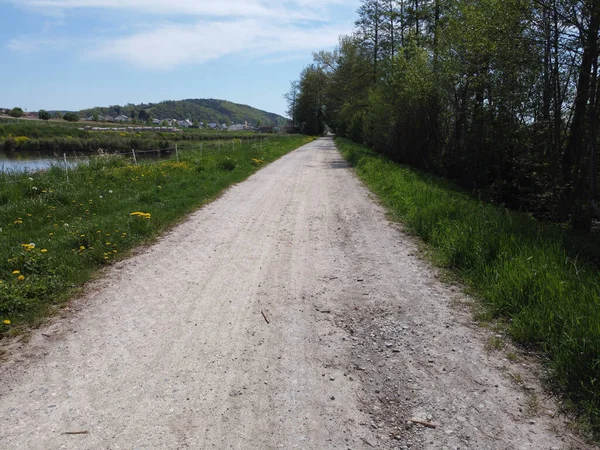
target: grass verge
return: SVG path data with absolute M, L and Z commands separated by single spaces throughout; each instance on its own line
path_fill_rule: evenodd
M 118 156 L 100 157 L 67 172 L 62 167 L 52 167 L 46 171 L 26 174 L 0 174 L 0 337 L 17 333 L 21 326 L 29 324 L 49 313 L 53 306 L 67 298 L 74 288 L 82 285 L 98 267 L 109 263 L 126 251 L 153 238 L 187 214 L 217 197 L 227 187 L 245 179 L 264 165 L 310 141 L 306 136 L 271 137 L 262 141 L 246 142 L 239 141 L 204 143 L 202 150 L 187 150 L 179 154 L 179 162 L 174 160 L 151 162 L 135 165 L 128 159 Z
M 337 144 L 343 155 L 356 169 L 357 174 L 380 199 L 394 217 L 402 222 L 434 250 L 434 259 L 440 265 L 453 271 L 482 298 L 491 316 L 506 320 L 510 333 L 516 341 L 539 350 L 549 371 L 549 378 L 590 422 L 596 433 L 600 433 L 600 287 L 597 269 L 588 251 L 595 246 L 560 228 L 539 222 L 528 215 L 481 202 L 446 181 L 391 162 L 362 146 L 343 139 L 336 139 Z

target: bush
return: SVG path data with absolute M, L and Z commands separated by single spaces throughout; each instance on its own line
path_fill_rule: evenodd
M 77 122 L 79 119 L 79 115 L 76 113 L 72 112 L 68 112 L 64 114 L 63 119 L 70 122 Z
M 18 118 L 24 116 L 25 113 L 24 112 L 20 107 L 14 107 L 9 113 L 9 115 L 15 118 Z
M 38 116 L 39 119 L 46 121 L 50 119 L 50 113 L 47 111 L 42 109 L 42 110 L 39 111 Z

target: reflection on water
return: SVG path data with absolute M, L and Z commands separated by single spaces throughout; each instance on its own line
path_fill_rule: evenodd
M 0 151 L 0 173 L 11 173 L 33 172 L 41 170 L 45 170 L 53 166 L 65 167 L 65 163 L 64 159 L 58 158 L 50 158 L 46 156 L 17 153 L 9 154 Z M 141 152 L 136 155 L 138 161 L 166 160 L 172 157 L 171 152 L 166 152 L 158 154 L 153 151 L 151 152 Z M 83 156 L 79 157 L 67 157 L 66 165 L 69 167 L 74 167 L 78 165 L 89 161 L 89 157 Z
M 8 155 L 4 153 L 0 152 L 0 172 L 32 172 L 41 170 L 45 170 L 53 166 L 58 166 L 65 167 L 65 162 L 61 159 L 56 159 L 52 158 L 19 154 Z M 69 159 L 67 162 L 67 166 L 72 167 L 86 161 L 86 157 L 79 159 Z

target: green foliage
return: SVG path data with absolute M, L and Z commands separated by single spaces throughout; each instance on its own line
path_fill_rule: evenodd
M 79 115 L 76 113 L 72 112 L 68 112 L 63 115 L 63 119 L 66 121 L 71 122 L 77 122 L 79 119 Z
M 310 135 L 321 135 L 326 130 L 324 97 L 326 82 L 326 75 L 323 69 L 316 65 L 311 65 L 303 70 L 299 82 L 299 93 L 296 101 L 295 118 L 300 128 L 301 132 Z
M 243 123 L 247 121 L 254 124 L 259 120 L 265 123 L 270 123 L 276 125 L 283 125 L 287 121 L 283 117 L 247 106 L 222 100 L 208 99 L 189 99 L 178 101 L 167 101 L 154 104 L 148 104 L 119 106 L 101 107 L 80 111 L 86 117 L 94 113 L 113 117 L 122 114 L 145 121 L 151 116 L 159 119 L 196 120 L 211 123 Z
M 43 109 L 38 112 L 38 118 L 45 121 L 49 120 L 51 117 L 49 112 Z
M 530 211 L 538 217 L 564 222 L 570 220 L 573 228 L 589 232 L 593 217 L 600 218 L 600 167 L 597 154 L 600 143 L 600 89 L 595 61 L 600 57 L 600 9 L 597 1 L 541 0 L 534 2 L 527 0 L 440 0 L 420 2 L 361 0 L 353 36 L 341 36 L 338 48 L 331 52 L 319 52 L 313 55 L 314 63 L 305 68 L 286 96 L 294 124 L 299 124 L 304 132 L 316 134 L 327 125 L 338 134 L 369 145 L 396 161 L 454 179 L 459 185 L 513 209 Z
M 24 111 L 19 107 L 14 107 L 16 108 L 11 109 L 9 113 L 10 116 L 15 118 L 19 118 L 25 115 Z
M 96 153 L 100 148 L 107 152 L 130 152 L 132 148 L 139 150 L 161 150 L 172 149 L 178 142 L 180 146 L 186 143 L 191 142 L 230 139 L 252 140 L 262 138 L 260 134 L 245 132 L 234 133 L 208 130 L 188 129 L 181 133 L 162 132 L 158 131 L 132 132 L 118 132 L 108 131 L 104 132 L 86 131 L 74 123 L 65 122 L 61 123 L 32 121 L 11 121 L 7 123 L 0 122 L 0 147 L 10 152 L 16 152 L 43 154 L 51 156 L 55 155 L 72 154 L 82 155 Z
M 394 163 L 361 146 L 339 138 L 337 143 L 345 157 L 355 166 L 360 177 L 380 198 L 393 215 L 404 222 L 409 229 L 435 250 L 436 261 L 459 275 L 482 296 L 493 315 L 508 320 L 513 338 L 525 345 L 536 348 L 544 354 L 553 380 L 590 418 L 598 430 L 600 426 L 600 385 L 597 380 L 600 363 L 600 284 L 596 265 L 600 254 L 586 255 L 582 250 L 590 244 L 589 239 L 581 243 L 571 234 L 558 227 L 544 225 L 526 214 L 513 212 L 477 200 L 446 181 Z
M 269 162 L 308 142 L 308 138 L 296 137 L 273 137 L 265 140 L 241 142 L 234 147 L 217 141 L 204 143 L 201 149 L 179 151 L 180 162 L 173 160 L 142 163 L 133 165 L 131 160 L 118 156 L 98 157 L 69 171 L 68 176 L 62 167 L 56 165 L 45 171 L 26 174 L 0 174 L 0 323 L 10 319 L 11 325 L 0 328 L 0 336 L 14 326 L 31 321 L 67 296 L 71 290 L 86 281 L 95 269 L 118 258 L 132 248 L 151 239 L 193 210 L 217 197 L 225 188 L 244 179 L 257 170 L 256 160 Z M 232 162 L 233 169 L 223 169 L 224 159 Z

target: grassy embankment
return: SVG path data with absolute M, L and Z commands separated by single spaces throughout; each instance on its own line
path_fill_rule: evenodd
M 550 380 L 566 394 L 566 398 L 588 417 L 596 431 L 600 431 L 600 279 L 592 255 L 596 251 L 588 235 L 587 241 L 557 227 L 540 223 L 528 215 L 481 202 L 446 181 L 391 162 L 364 147 L 343 139 L 337 139 L 338 147 L 355 168 L 359 176 L 382 201 L 392 214 L 433 249 L 434 260 L 443 267 L 453 270 L 484 302 L 488 316 L 504 321 L 511 335 L 516 341 L 540 351 L 549 370 Z
M 95 269 L 112 261 L 134 246 L 147 242 L 188 213 L 215 198 L 227 187 L 246 178 L 261 166 L 310 141 L 306 136 L 283 136 L 252 142 L 204 143 L 203 151 L 191 150 L 180 153 L 180 161 L 172 160 L 133 165 L 130 160 L 119 156 L 93 158 L 90 162 L 66 173 L 62 167 L 53 167 L 44 172 L 16 175 L 0 175 L 0 336 L 19 332 L 19 325 L 30 324 L 47 314 L 76 288 L 89 279 Z
M 137 150 L 151 150 L 172 149 L 176 144 L 181 148 L 193 146 L 199 141 L 207 141 L 233 139 L 248 140 L 261 139 L 265 136 L 257 133 L 241 132 L 228 132 L 196 129 L 190 128 L 180 133 L 153 131 L 131 132 L 125 131 L 88 131 L 80 129 L 87 125 L 108 128 L 144 127 L 147 125 L 117 124 L 62 123 L 25 120 L 12 120 L 10 121 L 0 121 L 0 151 L 17 156 L 21 153 L 26 154 L 38 154 L 62 157 L 65 153 L 69 156 L 76 154 L 80 155 L 94 153 L 100 148 L 110 152 L 129 152 L 133 148 Z

